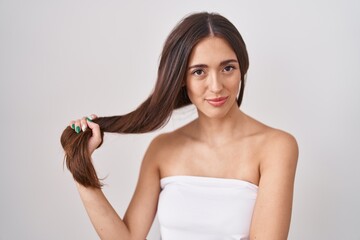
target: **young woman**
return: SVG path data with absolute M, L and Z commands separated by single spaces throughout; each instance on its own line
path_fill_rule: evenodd
M 225 18 L 217 14 L 197 13 L 184 18 L 174 29 L 166 40 L 161 57 L 155 89 L 148 99 L 134 111 L 125 115 L 99 118 L 95 115 L 72 121 L 61 137 L 61 141 L 64 148 L 67 166 L 74 176 L 82 201 L 95 228 L 101 239 L 118 239 L 141 240 L 145 239 L 157 212 L 159 220 L 162 240 L 209 240 L 238 239 L 275 240 L 287 239 L 291 216 L 294 180 L 299 148 L 294 137 L 283 131 L 272 128 L 252 118 L 240 110 L 245 84 L 245 77 L 249 64 L 245 43 L 236 28 Z M 118 215 L 109 203 L 101 190 L 101 185 L 91 162 L 91 154 L 102 144 L 103 132 L 140 133 L 152 131 L 166 124 L 173 110 L 193 103 L 197 107 L 198 117 L 184 126 L 172 132 L 160 135 L 152 141 L 143 159 L 137 186 L 130 204 L 123 218 Z

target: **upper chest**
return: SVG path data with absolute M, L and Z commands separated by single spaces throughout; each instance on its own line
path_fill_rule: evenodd
M 253 182 L 258 182 L 259 176 L 259 166 L 262 156 L 260 139 L 252 138 L 235 141 L 230 141 L 227 143 L 212 146 L 200 142 L 192 141 L 186 141 L 180 142 L 166 149 L 160 162 L 160 172 L 162 177 L 174 175 L 194 175 L 218 177 L 246 179 Z

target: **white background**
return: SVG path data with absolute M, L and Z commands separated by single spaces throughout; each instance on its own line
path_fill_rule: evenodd
M 360 1 L 342 1 L 309 0 L 297 1 L 171 1 L 147 0 L 127 2 L 106 0 L 39 0 L 35 1 L 0 0 L 0 105 L 1 109 L 0 160 L 0 240 L 19 239 L 55 240 L 72 239 L 98 239 L 84 210 L 71 176 L 62 163 L 63 154 L 59 139 L 63 130 L 71 119 L 95 113 L 101 116 L 120 115 L 134 109 L 149 95 L 154 85 L 159 56 L 166 37 L 178 21 L 187 14 L 197 11 L 215 11 L 225 16 L 237 26 L 247 45 L 250 58 L 250 65 L 242 110 L 266 124 L 292 133 L 298 140 L 300 155 L 296 179 L 293 214 L 289 240 L 359 240 L 360 194 L 359 190 L 360 178 L 359 136 L 360 132 Z M 161 132 L 172 130 L 195 116 L 193 110 L 183 110 L 176 114 L 166 128 L 155 133 L 139 135 L 106 135 L 105 143 L 94 155 L 99 175 L 106 178 L 104 192 L 122 217 L 134 191 L 143 154 L 152 137 Z M 159 240 L 157 221 L 149 235 L 150 240 Z

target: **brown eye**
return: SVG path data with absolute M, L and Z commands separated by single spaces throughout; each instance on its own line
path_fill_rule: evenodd
M 229 72 L 233 70 L 234 68 L 235 70 L 235 67 L 230 65 L 228 66 L 227 66 L 222 70 L 225 72 Z
M 202 76 L 200 75 L 204 74 L 204 71 L 202 69 L 198 69 L 194 71 L 193 70 L 192 74 L 198 76 Z

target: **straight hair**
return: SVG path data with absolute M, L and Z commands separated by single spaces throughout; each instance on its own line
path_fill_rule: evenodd
M 156 84 L 152 93 L 138 108 L 131 112 L 124 115 L 116 116 L 100 117 L 93 120 L 100 126 L 101 135 L 103 140 L 104 132 L 115 133 L 144 133 L 153 131 L 165 126 L 174 110 L 192 104 L 188 96 L 185 81 L 189 57 L 194 46 L 206 37 L 218 37 L 222 38 L 228 42 L 234 51 L 240 66 L 241 78 L 241 85 L 237 99 L 238 108 L 241 105 L 245 86 L 245 78 L 249 65 L 248 55 L 245 44 L 239 32 L 233 24 L 224 17 L 216 13 L 201 12 L 189 15 L 180 21 L 175 27 L 167 38 L 162 51 L 159 64 Z M 74 179 L 85 187 L 101 188 L 102 184 L 99 179 L 92 163 L 90 154 L 88 150 L 88 142 L 93 133 L 89 128 L 84 132 L 77 134 L 71 127 L 67 127 L 63 132 L 61 136 L 61 143 L 65 153 L 64 159 L 67 167 L 72 174 Z

